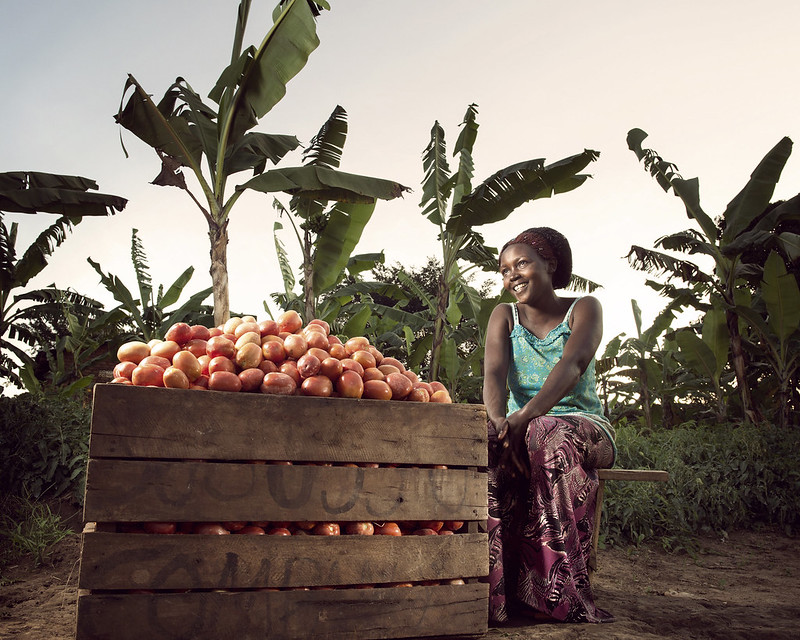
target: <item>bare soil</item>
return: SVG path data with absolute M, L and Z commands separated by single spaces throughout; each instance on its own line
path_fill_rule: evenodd
M 703 538 L 696 540 L 693 553 L 667 553 L 654 546 L 604 549 L 599 554 L 599 570 L 594 579 L 597 604 L 615 614 L 616 622 L 599 625 L 552 624 L 521 620 L 490 630 L 485 640 L 564 639 L 644 640 L 669 638 L 692 639 L 787 639 L 800 637 L 800 539 L 788 537 L 776 531 L 762 532 L 734 532 L 727 539 Z M 36 568 L 28 557 L 4 569 L 0 594 L 0 638 L 27 640 L 56 639 L 74 639 L 80 544 L 80 535 L 69 536 L 53 548 L 48 564 Z

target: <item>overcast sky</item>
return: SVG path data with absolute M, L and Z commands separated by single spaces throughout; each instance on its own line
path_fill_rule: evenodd
M 495 248 L 527 227 L 545 225 L 560 229 L 572 242 L 576 273 L 600 283 L 606 322 L 604 342 L 619 333 L 635 334 L 630 299 L 638 299 L 648 323 L 664 303 L 645 286 L 646 275 L 631 269 L 624 258 L 633 243 L 651 248 L 658 237 L 693 226 L 678 199 L 661 191 L 626 147 L 626 132 L 637 126 L 651 134 L 645 143 L 676 164 L 684 177 L 700 177 L 701 204 L 715 217 L 739 191 L 761 158 L 784 136 L 800 140 L 797 73 L 800 3 L 788 0 L 679 0 L 667 4 L 626 0 L 531 1 L 423 0 L 331 0 L 332 9 L 317 20 L 321 45 L 289 86 L 285 99 L 262 120 L 259 130 L 292 134 L 307 143 L 338 104 L 346 109 L 350 128 L 341 170 L 396 180 L 414 190 L 402 199 L 380 203 L 357 251 L 385 251 L 387 262 L 415 267 L 438 253 L 435 227 L 420 215 L 422 156 L 435 120 L 443 125 L 451 150 L 468 104 L 478 104 L 480 129 L 474 151 L 475 185 L 499 169 L 522 160 L 543 157 L 551 162 L 591 148 L 601 157 L 587 169 L 594 177 L 576 191 L 522 206 L 505 221 L 479 229 Z M 88 256 L 135 288 L 130 255 L 131 229 L 137 228 L 149 259 L 154 283 L 168 286 L 190 264 L 197 268 L 187 293 L 209 286 L 207 226 L 193 203 L 180 190 L 148 184 L 160 170 L 154 151 L 113 123 L 128 72 L 158 99 L 179 75 L 205 97 L 229 59 L 238 0 L 37 0 L 0 0 L 0 55 L 3 61 L 0 112 L 0 171 L 30 170 L 79 175 L 97 180 L 101 191 L 130 199 L 121 215 L 82 222 L 31 286 L 69 287 L 112 304 L 87 260 Z M 282 287 L 273 246 L 271 197 L 253 194 L 242 197 L 232 213 L 228 254 L 232 309 L 267 317 L 261 303 Z M 271 25 L 272 1 L 254 0 L 245 44 L 259 44 Z M 20 222 L 19 252 L 54 218 L 7 214 L 5 223 Z M 800 191 L 799 159 L 791 157 L 774 198 L 788 198 Z M 296 265 L 300 265 L 292 234 L 282 237 Z M 126 159 L 120 145 L 120 133 L 131 156 Z M 281 166 L 300 163 L 292 155 Z

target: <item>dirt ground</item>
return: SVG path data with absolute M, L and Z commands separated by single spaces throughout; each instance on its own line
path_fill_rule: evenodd
M 605 549 L 599 553 L 599 571 L 595 578 L 597 604 L 615 614 L 617 622 L 600 625 L 537 624 L 526 620 L 490 630 L 485 640 L 547 638 L 551 640 L 595 639 L 644 640 L 669 638 L 692 639 L 787 639 L 800 637 L 800 540 L 772 531 L 767 533 L 734 532 L 725 540 L 706 538 L 698 540 L 694 553 L 669 554 L 651 546 Z M 35 568 L 27 558 L 5 569 L 0 589 L 0 639 L 57 640 L 74 638 L 80 535 L 71 535 L 54 548 L 48 565 Z

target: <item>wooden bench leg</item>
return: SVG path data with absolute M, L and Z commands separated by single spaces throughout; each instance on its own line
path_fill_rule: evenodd
M 601 478 L 597 490 L 596 501 L 593 524 L 592 541 L 589 562 L 589 575 L 591 579 L 593 573 L 597 571 L 597 562 L 599 535 L 602 511 L 602 506 L 604 495 L 604 490 L 605 480 Z

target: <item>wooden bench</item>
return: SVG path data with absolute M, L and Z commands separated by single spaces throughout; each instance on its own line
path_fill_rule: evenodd
M 613 469 L 598 469 L 599 483 L 594 518 L 594 529 L 592 539 L 592 547 L 589 564 L 590 576 L 597 570 L 597 553 L 604 492 L 606 480 L 639 481 L 646 481 L 667 482 L 669 478 L 669 473 L 662 470 L 632 470 L 611 468 Z

